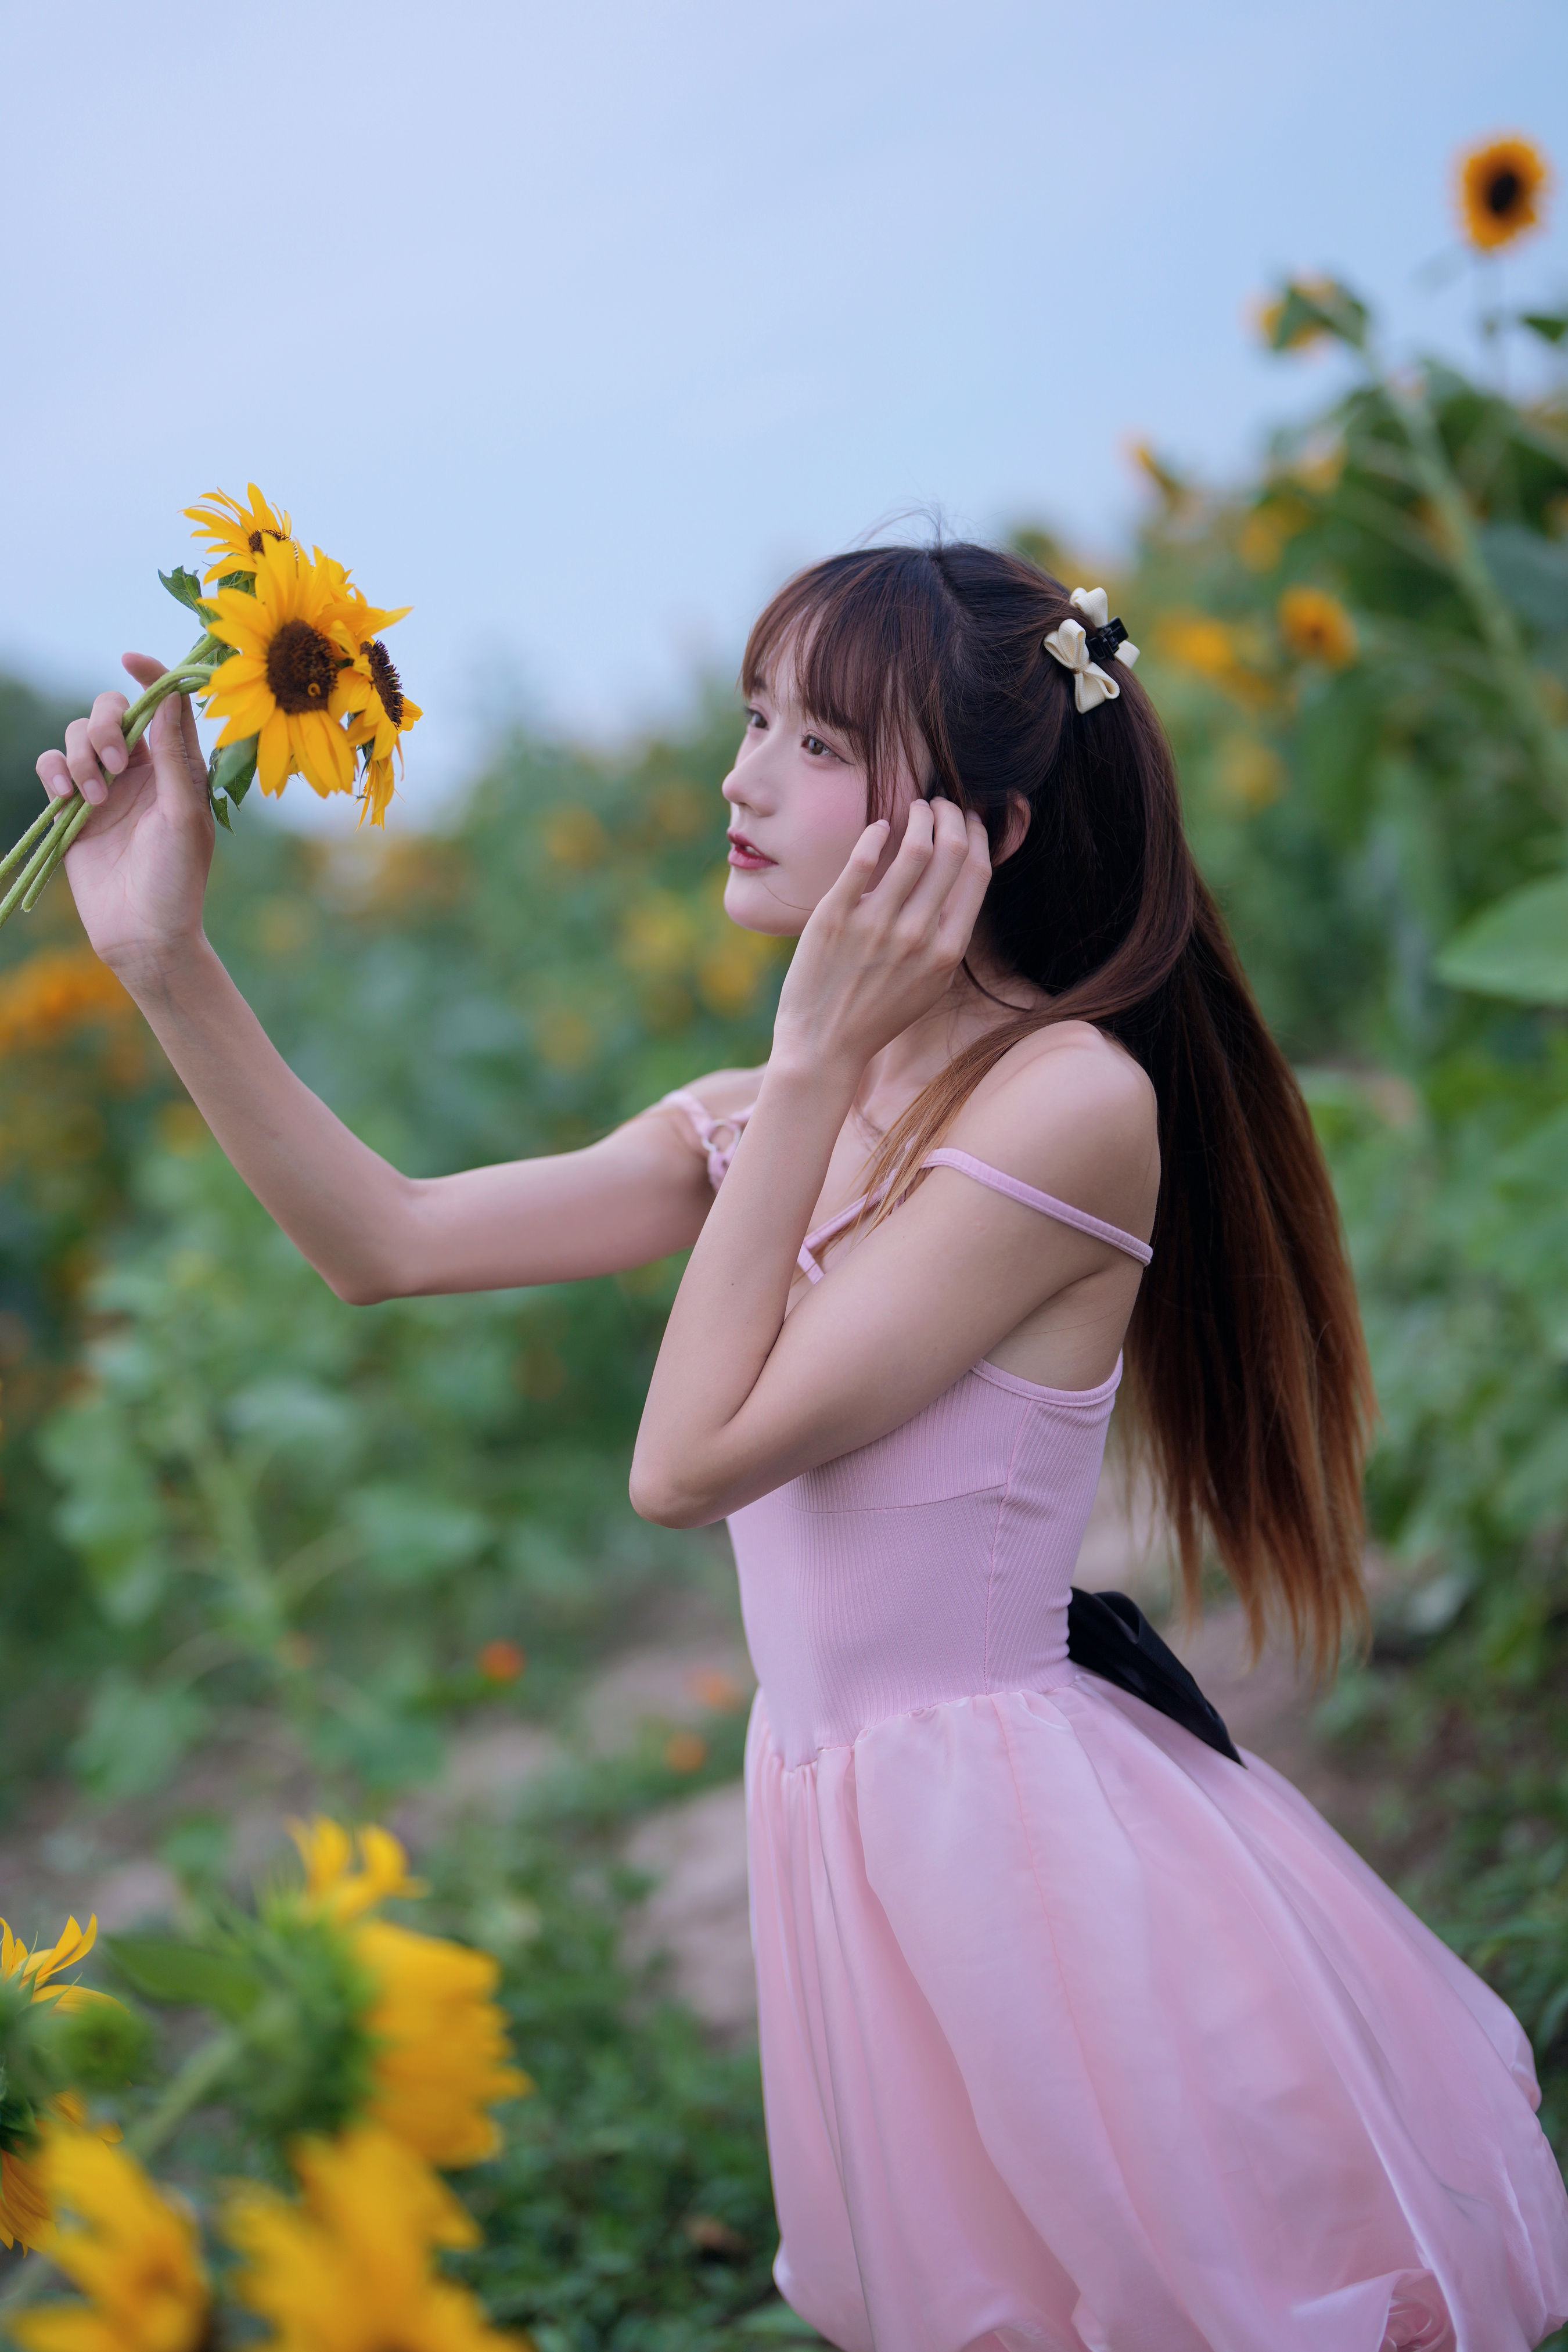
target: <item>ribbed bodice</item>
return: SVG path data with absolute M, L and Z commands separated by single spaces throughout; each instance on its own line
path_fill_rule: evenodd
M 890 1434 L 797 1477 L 730 1517 L 748 1643 L 785 1765 L 807 1763 L 821 1748 L 848 1744 L 870 1723 L 983 1692 L 1046 1688 L 1066 1678 L 1066 1617 L 1071 1578 L 1096 1488 L 1119 1376 L 1081 1393 L 1045 1390 L 983 1363 Z

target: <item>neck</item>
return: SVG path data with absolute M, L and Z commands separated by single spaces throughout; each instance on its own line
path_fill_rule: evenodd
M 881 1049 L 869 1060 L 854 1100 L 857 1112 L 877 1132 L 885 1133 L 916 1097 L 963 1050 L 1017 1013 L 1038 1010 L 1047 1003 L 1047 993 L 1015 973 L 1005 971 L 976 944 L 941 1003 Z

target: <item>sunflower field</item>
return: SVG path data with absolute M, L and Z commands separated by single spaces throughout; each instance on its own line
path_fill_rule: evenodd
M 302 1265 L 230 1173 L 56 887 L 0 939 L 0 1638 L 7 1668 L 0 1743 L 12 1821 L 47 1815 L 55 1851 L 137 1821 L 178 1892 L 165 1916 L 112 1934 L 13 1916 L 0 1967 L 0 2315 L 31 2347 L 361 2346 L 370 2295 L 393 2295 L 411 2348 L 531 2340 L 542 2352 L 706 2352 L 810 2337 L 771 2296 L 773 2231 L 753 2053 L 699 2023 L 625 1932 L 646 1883 L 626 1860 L 635 1824 L 733 1784 L 742 1718 L 718 1683 L 700 1722 L 597 1754 L 571 1732 L 584 1680 L 675 1604 L 729 1609 L 721 1544 L 641 1526 L 625 1500 L 629 1444 L 678 1266 L 548 1292 L 345 1307 Z M 1568 2158 L 1568 409 L 1563 318 L 1496 319 L 1474 371 L 1391 365 L 1353 289 L 1321 278 L 1281 288 L 1262 325 L 1284 368 L 1312 343 L 1339 349 L 1342 391 L 1243 480 L 1212 490 L 1148 451 L 1145 527 L 1112 589 L 1177 748 L 1194 839 L 1329 1148 L 1358 1271 L 1383 1413 L 1369 1479 L 1376 1633 L 1317 1706 L 1315 1735 L 1362 1792 L 1350 1833 L 1515 2008 L 1534 2039 L 1553 2140 Z M 780 969 L 773 950 L 723 925 L 719 802 L 739 722 L 729 686 L 711 685 L 684 728 L 611 759 L 521 734 L 500 747 L 447 831 L 321 846 L 246 808 L 215 865 L 210 934 L 286 1056 L 358 1131 L 411 1173 L 576 1145 L 702 1069 L 761 1060 Z M 407 1840 L 341 1822 L 411 1821 L 476 1722 L 552 1743 L 511 1804 Z M 1471 158 L 1463 191 L 1471 243 L 1488 252 L 1531 225 L 1543 184 L 1533 151 L 1505 142 Z M 68 716 L 16 683 L 0 685 L 0 838 L 35 815 L 31 760 Z M 261 1854 L 231 1792 L 251 1766 L 310 1819 Z M 1085 572 L 1044 527 L 1021 521 L 1016 542 L 1074 583 Z M 1508 345 L 1533 353 L 1528 401 L 1501 389 Z

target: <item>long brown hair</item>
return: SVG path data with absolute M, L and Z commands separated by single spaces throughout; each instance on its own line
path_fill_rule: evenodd
M 1032 816 L 1023 845 L 995 870 L 983 914 L 984 941 L 1002 965 L 1048 993 L 1046 1009 L 1010 1013 L 925 1088 L 881 1141 L 868 1181 L 904 1189 L 982 1077 L 1021 1038 L 1062 1019 L 1091 1022 L 1120 1041 L 1146 1069 L 1157 1094 L 1163 1174 L 1152 1249 L 1125 1341 L 1129 1402 L 1177 1544 L 1185 1604 L 1196 1610 L 1205 1534 L 1242 1599 L 1256 1648 L 1276 1607 L 1321 1670 L 1336 1657 L 1348 1627 L 1363 1627 L 1362 1475 L 1373 1393 L 1354 1291 L 1328 1171 L 1293 1074 L 1268 1030 L 1184 836 L 1173 757 L 1156 713 L 1130 668 L 1117 665 L 1120 698 L 1079 715 L 1068 673 L 1042 648 L 1044 635 L 1076 614 L 1064 587 L 1019 556 L 969 543 L 863 550 L 814 566 L 788 583 L 757 620 L 746 649 L 742 683 L 752 693 L 784 652 L 795 656 L 801 702 L 847 740 L 868 771 L 870 814 L 883 805 L 900 760 L 985 822 L 994 853 L 1018 799 Z

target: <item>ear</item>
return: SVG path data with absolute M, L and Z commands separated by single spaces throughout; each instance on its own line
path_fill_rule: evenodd
M 1027 800 L 1022 794 L 1015 794 L 1009 802 L 1006 823 L 1000 841 L 993 856 L 993 866 L 999 866 L 1014 856 L 1022 845 L 1028 833 L 1032 820 L 1032 809 Z

